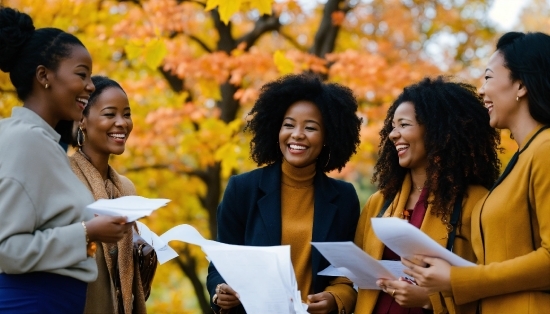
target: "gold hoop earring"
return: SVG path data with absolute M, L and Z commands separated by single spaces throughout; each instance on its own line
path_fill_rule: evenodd
M 77 145 L 80 147 L 82 147 L 84 142 L 85 142 L 85 135 L 81 126 L 79 126 L 79 128 L 77 130 L 76 141 L 77 139 Z
M 50 88 L 49 87 L 49 85 L 47 82 L 44 87 L 46 89 Z
M 325 169 L 328 165 L 330 160 L 330 152 L 329 150 L 328 158 L 326 163 L 324 167 Z

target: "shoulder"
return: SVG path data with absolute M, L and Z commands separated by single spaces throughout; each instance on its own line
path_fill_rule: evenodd
M 369 197 L 362 210 L 362 215 L 365 215 L 369 217 L 375 217 L 380 211 L 383 205 L 385 200 L 383 194 L 379 191 L 377 191 Z
M 488 192 L 488 190 L 484 187 L 480 185 L 469 185 L 467 189 L 467 193 L 465 197 L 469 203 L 470 201 L 476 202 L 480 199 L 484 197 Z
M 238 185 L 258 185 L 263 177 L 274 177 L 278 174 L 280 177 L 280 165 L 274 164 L 259 168 L 230 177 L 229 182 L 233 181 L 240 184 Z
M 127 195 L 137 195 L 136 189 L 135 186 L 131 180 L 126 177 L 122 175 L 118 174 L 119 179 L 124 189 L 124 194 Z

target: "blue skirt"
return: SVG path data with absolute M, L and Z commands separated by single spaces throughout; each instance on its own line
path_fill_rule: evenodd
M 87 283 L 71 277 L 45 272 L 32 272 L 30 273 L 15 275 L 0 273 L 0 313 L 5 314 L 25 313 L 32 314 L 60 314 L 64 313 L 73 314 L 79 314 L 83 313 L 85 304 L 87 288 Z

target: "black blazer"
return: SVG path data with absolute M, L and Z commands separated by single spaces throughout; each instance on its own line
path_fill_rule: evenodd
M 257 246 L 270 246 L 281 245 L 281 171 L 281 164 L 277 163 L 269 166 L 231 177 L 217 211 L 217 241 L 230 244 Z M 359 201 L 354 187 L 349 183 L 331 178 L 318 171 L 314 178 L 314 213 L 312 237 L 313 242 L 323 242 L 353 241 L 360 212 Z M 315 294 L 321 292 L 329 285 L 331 277 L 317 276 L 318 272 L 329 266 L 328 262 L 316 249 L 312 247 L 312 285 Z M 211 263 L 208 270 L 207 285 L 211 301 L 217 285 L 225 282 Z M 245 313 L 242 305 L 237 308 L 231 313 Z M 219 307 L 211 303 L 212 308 L 218 313 Z

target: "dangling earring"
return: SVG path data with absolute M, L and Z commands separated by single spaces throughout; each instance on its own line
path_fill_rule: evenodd
M 77 141 L 77 145 L 80 147 L 82 147 L 84 142 L 85 142 L 85 135 L 81 126 L 79 126 L 79 128 L 77 130 L 77 135 L 76 137 Z
M 517 96 L 516 99 L 517 103 L 519 100 L 519 96 Z
M 330 160 L 330 152 L 329 150 L 328 157 L 328 158 L 326 163 L 324 167 L 325 169 L 327 167 Z
M 47 82 L 44 87 L 46 89 L 50 88 L 49 87 L 49 85 Z

